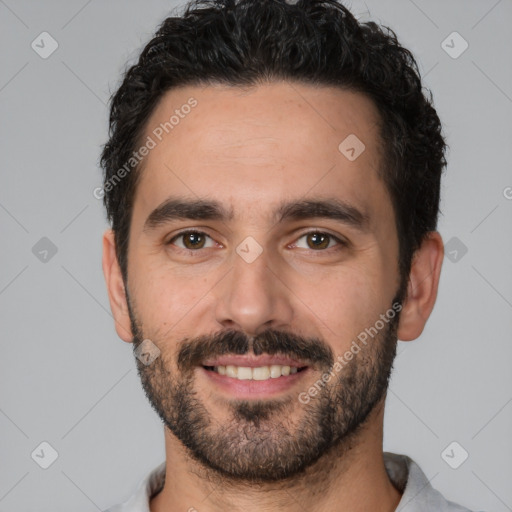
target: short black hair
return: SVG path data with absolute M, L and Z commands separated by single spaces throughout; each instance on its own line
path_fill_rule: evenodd
M 436 229 L 439 209 L 441 173 L 446 165 L 445 154 L 446 146 L 439 118 L 433 106 L 432 94 L 422 86 L 419 69 L 411 52 L 400 45 L 393 30 L 372 22 L 360 23 L 345 6 L 334 0 L 299 0 L 293 3 L 282 0 L 194 0 L 185 6 L 183 14 L 166 18 L 143 50 L 137 62 L 126 70 L 121 84 L 111 99 L 109 138 L 101 153 L 101 165 L 104 171 L 104 204 L 114 232 L 117 256 L 125 284 L 127 280 L 127 257 L 133 201 L 141 165 L 135 165 L 119 179 L 119 171 L 124 168 L 141 142 L 148 120 L 164 93 L 178 86 L 218 84 L 247 87 L 284 80 L 317 86 L 336 86 L 342 89 L 362 93 L 372 100 L 378 109 L 382 152 L 380 174 L 390 195 L 395 214 L 399 245 L 399 267 L 402 279 L 408 276 L 413 255 L 428 232 Z

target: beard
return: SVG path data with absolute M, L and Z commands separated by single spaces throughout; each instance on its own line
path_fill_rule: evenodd
M 180 341 L 174 362 L 169 351 L 164 351 L 148 366 L 136 357 L 137 370 L 145 393 L 151 405 L 165 425 L 187 450 L 188 454 L 206 470 L 218 477 L 233 481 L 252 483 L 283 482 L 303 474 L 321 458 L 334 450 L 343 453 L 351 447 L 351 443 L 373 410 L 385 396 L 396 352 L 399 311 L 395 316 L 349 361 L 326 383 L 322 382 L 316 395 L 306 403 L 299 401 L 299 393 L 288 393 L 283 397 L 264 400 L 224 400 L 202 399 L 195 387 L 196 371 L 206 359 L 226 354 L 248 354 L 252 348 L 253 354 L 281 354 L 295 358 L 319 369 L 318 382 L 323 374 L 331 371 L 336 359 L 329 345 L 321 339 L 304 337 L 284 331 L 269 329 L 252 338 L 237 330 L 226 330 L 218 333 Z M 145 338 L 141 325 L 127 299 L 132 328 L 134 353 Z M 215 418 L 216 404 L 223 408 L 223 421 Z M 166 347 L 166 340 L 152 340 L 161 348 Z M 400 292 L 392 303 L 401 303 L 402 296 Z

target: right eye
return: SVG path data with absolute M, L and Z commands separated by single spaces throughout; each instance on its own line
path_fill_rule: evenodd
M 215 243 L 211 237 L 205 233 L 200 231 L 194 230 L 187 230 L 179 233 L 167 242 L 167 245 L 174 245 L 179 248 L 184 250 L 191 251 L 195 251 L 199 249 L 214 247 L 214 244 L 207 247 L 205 246 L 207 238 L 211 240 Z M 180 240 L 182 244 L 174 242 Z

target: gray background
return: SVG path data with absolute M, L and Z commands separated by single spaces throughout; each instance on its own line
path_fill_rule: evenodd
M 107 102 L 127 61 L 131 61 L 175 3 L 163 1 L 58 1 L 0 0 L 0 116 L 2 184 L 0 191 L 1 254 L 0 295 L 2 338 L 0 365 L 0 511 L 96 511 L 128 498 L 141 478 L 164 459 L 163 429 L 141 390 L 130 347 L 115 334 L 101 267 L 101 235 L 107 226 L 101 202 L 92 193 L 102 182 L 97 162 L 107 127 Z M 443 185 L 442 215 L 439 228 L 452 255 L 445 259 L 437 305 L 420 340 L 400 344 L 387 404 L 385 424 L 385 450 L 411 455 L 420 465 L 434 486 L 450 499 L 477 510 L 512 511 L 512 343 L 512 239 L 511 234 L 512 188 L 512 72 L 510 63 L 512 0 L 484 1 L 369 0 L 350 4 L 355 15 L 389 25 L 418 58 L 427 88 L 431 87 L 450 147 L 448 168 Z M 60 454 L 48 469 L 42 469 L 30 455 L 45 440 Z M 470 456 L 458 469 L 452 469 L 440 454 L 455 440 Z M 44 60 L 30 46 L 46 30 L 60 45 L 53 54 Z M 456 30 L 470 45 L 456 60 L 447 54 L 441 43 Z M 452 464 L 461 458 L 461 447 L 449 452 Z M 453 52 L 462 48 L 460 39 L 448 40 Z M 49 238 L 58 251 L 43 253 L 48 244 Z

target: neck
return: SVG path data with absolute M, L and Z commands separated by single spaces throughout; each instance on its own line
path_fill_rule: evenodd
M 150 503 L 151 512 L 199 511 L 204 512 L 221 512 L 227 510 L 234 512 L 254 512 L 258 511 L 301 512 L 305 511 L 326 512 L 334 510 L 341 512 L 361 512 L 369 510 L 395 511 L 402 496 L 389 479 L 384 466 L 382 447 L 384 400 L 372 412 L 363 426 L 340 446 L 325 454 L 302 474 L 291 479 L 275 483 L 256 484 L 236 482 L 228 480 L 190 458 L 184 447 L 169 430 L 165 428 L 166 460 L 166 481 L 163 489 Z

